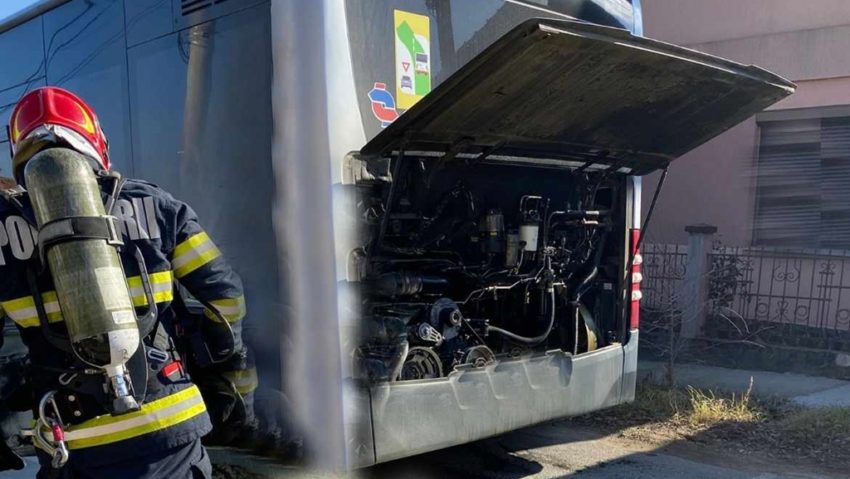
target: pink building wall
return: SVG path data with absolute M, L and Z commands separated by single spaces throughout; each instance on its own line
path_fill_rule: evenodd
M 773 110 L 850 104 L 850 0 L 643 0 L 645 35 L 771 70 L 798 83 L 798 92 L 774 106 Z M 649 241 L 668 243 L 685 243 L 687 236 L 683 228 L 689 224 L 708 223 L 717 226 L 720 237 L 726 245 L 741 246 L 750 244 L 755 211 L 754 194 L 754 162 L 757 153 L 758 129 L 754 117 L 672 163 L 648 236 Z M 658 174 L 644 178 L 644 215 L 653 194 Z

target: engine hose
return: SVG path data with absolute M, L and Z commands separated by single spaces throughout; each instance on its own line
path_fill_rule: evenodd
M 574 309 L 574 334 L 573 355 L 577 355 L 579 346 L 579 334 L 581 319 L 580 312 L 581 298 L 584 293 L 589 287 L 590 282 L 598 275 L 598 267 L 594 267 L 591 271 L 585 278 L 577 290 L 571 304 Z
M 581 319 L 580 308 L 581 304 L 580 300 L 584 293 L 590 288 L 591 282 L 595 279 L 599 272 L 599 267 L 607 238 L 607 232 L 602 235 L 600 243 L 595 252 L 593 259 L 593 266 L 588 275 L 584 277 L 577 287 L 573 295 L 571 303 L 574 309 L 574 334 L 573 355 L 577 355 L 579 347 L 579 334 Z
M 574 356 L 578 354 L 579 344 L 579 332 L 581 319 L 580 310 L 580 303 L 578 299 L 573 303 L 574 313 L 574 342 L 572 354 Z
M 572 300 L 577 302 L 590 287 L 592 282 L 598 274 L 599 270 L 598 266 L 594 266 L 591 270 L 588 275 L 583 278 L 581 282 L 576 288 L 573 294 Z
M 501 328 L 494 326 L 489 326 L 488 331 L 492 333 L 496 333 L 514 341 L 530 345 L 537 345 L 547 340 L 554 326 L 555 318 L 555 313 L 556 299 L 554 286 L 549 286 L 548 288 L 550 300 L 549 317 L 549 322 L 545 332 L 537 336 L 529 337 L 521 336 Z

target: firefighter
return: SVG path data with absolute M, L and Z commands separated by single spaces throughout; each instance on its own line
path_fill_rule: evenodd
M 236 430 L 252 422 L 251 397 L 257 379 L 241 335 L 241 323 L 246 311 L 241 281 L 199 222 L 192 208 L 151 183 L 121 177 L 110 169 L 107 140 L 92 109 L 72 92 L 49 86 L 26 94 L 13 109 L 9 127 L 13 174 L 20 187 L 6 189 L 0 202 L 0 317 L 15 323 L 29 352 L 27 399 L 37 421 L 32 434 L 41 466 L 38 478 L 184 478 L 211 477 L 211 464 L 200 440 L 214 425 L 225 430 Z M 117 412 L 113 397 L 105 397 L 104 375 L 81 363 L 83 359 L 70 341 L 72 315 L 58 299 L 56 265 L 38 257 L 47 232 L 40 231 L 34 218 L 36 185 L 27 185 L 28 163 L 36 164 L 51 147 L 80 156 L 91 165 L 100 187 L 96 190 L 120 236 L 118 254 L 141 338 L 139 348 L 126 363 L 133 398 L 123 397 L 137 407 Z M 188 310 L 179 292 L 184 289 L 203 306 L 200 318 L 176 310 Z M 194 378 L 202 378 L 210 411 Z M 12 459 L 3 462 L 6 468 L 20 467 L 20 463 Z

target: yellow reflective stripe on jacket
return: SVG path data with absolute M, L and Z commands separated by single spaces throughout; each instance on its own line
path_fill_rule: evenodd
M 213 300 L 209 302 L 218 312 L 222 316 L 230 323 L 238 321 L 245 317 L 246 313 L 246 308 L 244 296 L 240 296 L 236 298 L 228 298 Z M 219 321 L 219 317 L 209 310 L 205 309 L 205 315 L 210 319 L 214 321 Z
M 0 303 L 0 306 L 15 323 L 24 328 L 38 327 L 40 323 L 32 295 L 12 300 Z M 173 275 L 171 271 L 164 271 L 150 274 L 151 285 L 156 303 L 169 302 L 173 300 Z M 43 301 L 49 322 L 54 323 L 62 322 L 63 318 L 57 296 L 55 291 L 49 291 L 42 294 Z M 147 306 L 147 299 L 143 289 L 141 276 L 134 276 L 127 279 L 129 290 L 134 306 L 138 307 Z
M 109 444 L 137 437 L 171 427 L 193 418 L 205 412 L 206 408 L 199 390 L 195 385 L 171 395 L 143 405 L 139 411 L 119 416 L 101 416 L 77 425 L 71 426 L 66 429 L 65 438 L 70 449 L 78 449 Z
M 25 328 L 30 327 L 37 327 L 40 323 L 34 299 L 32 295 L 3 302 L 2 307 L 8 316 L 20 326 Z M 61 322 L 63 319 L 55 290 L 42 293 L 42 300 L 48 317 L 48 321 L 52 323 Z
M 166 271 L 149 274 L 153 296 L 156 303 L 169 302 L 173 300 L 173 275 L 171 271 Z M 147 306 L 147 298 L 144 289 L 141 276 L 135 276 L 127 279 L 127 281 L 133 305 L 137 307 Z
M 223 372 L 223 376 L 234 384 L 237 390 L 241 394 L 249 394 L 258 388 L 258 381 L 256 367 L 244 370 Z
M 222 255 L 206 232 L 200 232 L 190 237 L 178 245 L 174 251 L 172 261 L 172 268 L 177 278 L 181 278 L 185 276 Z

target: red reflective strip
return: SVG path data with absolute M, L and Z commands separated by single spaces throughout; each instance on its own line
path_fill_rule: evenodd
M 640 320 L 640 300 L 631 300 L 630 305 L 630 310 L 629 325 L 631 330 L 638 329 Z M 631 255 L 636 256 L 639 252 L 637 248 L 641 233 L 639 229 L 633 229 L 630 231 L 631 239 Z M 632 275 L 641 272 L 641 264 L 632 264 L 631 271 Z M 632 281 L 631 284 L 630 293 L 636 291 L 640 291 L 640 283 L 636 283 Z

